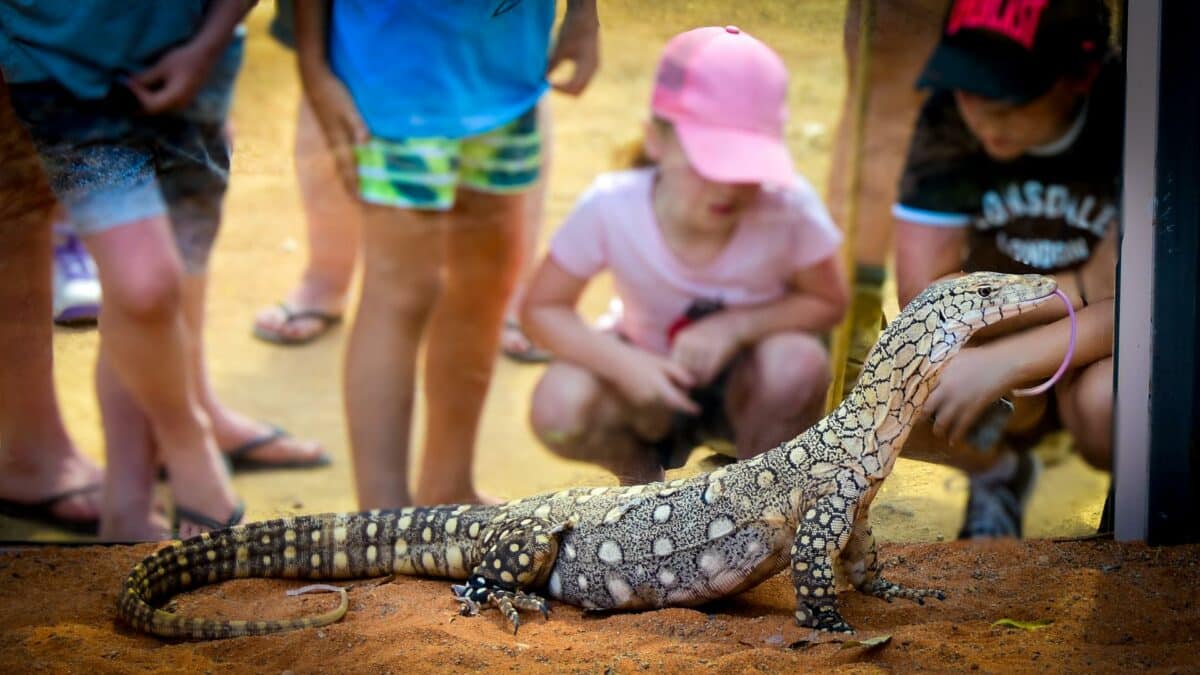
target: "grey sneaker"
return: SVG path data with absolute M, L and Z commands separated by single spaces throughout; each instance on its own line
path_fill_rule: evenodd
M 1033 452 L 1019 452 L 1017 456 L 1018 464 L 1014 475 L 1005 482 L 988 482 L 976 479 L 971 480 L 964 523 L 958 535 L 959 539 L 1014 537 L 1022 537 L 1022 522 L 1025 508 L 1042 469 L 1040 459 Z

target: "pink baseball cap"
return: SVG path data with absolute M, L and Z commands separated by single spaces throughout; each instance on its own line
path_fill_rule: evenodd
M 672 123 L 687 157 L 695 170 L 707 179 L 720 182 L 790 184 L 794 181 L 793 163 L 785 142 L 787 71 L 782 59 L 765 44 L 734 26 L 698 28 L 675 36 L 666 45 L 657 71 L 651 106 L 656 115 Z

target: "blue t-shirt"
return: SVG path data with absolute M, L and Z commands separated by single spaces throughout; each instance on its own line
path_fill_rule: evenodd
M 142 70 L 153 64 L 163 52 L 189 39 L 203 24 L 207 0 L 86 0 L 6 0 L 0 3 L 0 67 L 10 83 L 57 81 L 80 99 L 97 99 L 105 97 L 117 79 Z
M 547 87 L 545 79 L 555 0 L 337 0 L 331 12 L 329 57 L 333 71 L 347 86 L 372 135 L 389 140 L 417 137 L 468 138 L 501 126 L 531 109 Z

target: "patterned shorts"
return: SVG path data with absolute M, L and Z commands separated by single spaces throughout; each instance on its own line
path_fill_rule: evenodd
M 504 194 L 523 192 L 538 180 L 541 166 L 541 138 L 537 123 L 536 106 L 517 119 L 489 132 L 461 139 L 439 138 L 412 138 L 393 141 L 375 138 L 356 148 L 361 199 L 370 203 L 405 208 L 445 211 L 453 207 L 457 188 L 463 187 L 482 192 Z

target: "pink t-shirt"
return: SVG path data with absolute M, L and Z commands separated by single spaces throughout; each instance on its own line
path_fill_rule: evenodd
M 834 255 L 843 237 L 810 184 L 799 175 L 790 189 L 763 190 L 760 199 L 747 212 L 724 250 L 705 266 L 691 267 L 679 261 L 667 246 L 652 210 L 652 188 L 656 171 L 654 167 L 601 174 L 583 194 L 552 240 L 549 251 L 554 261 L 571 274 L 587 280 L 607 267 L 613 275 L 616 292 L 625 307 L 617 329 L 635 344 L 657 353 L 668 353 L 673 329 L 702 307 L 733 307 L 763 304 L 781 298 L 797 272 Z

